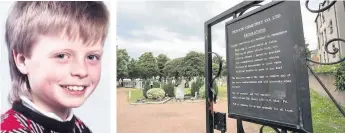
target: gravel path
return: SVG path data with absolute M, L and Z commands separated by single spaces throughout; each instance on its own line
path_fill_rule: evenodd
M 206 133 L 205 102 L 191 103 L 187 103 L 169 102 L 165 104 L 157 104 L 135 105 L 130 105 L 126 100 L 128 94 L 125 92 L 126 88 L 118 88 L 117 91 L 117 132 L 120 133 Z M 214 106 L 215 111 L 223 112 L 227 112 L 227 100 L 217 102 Z M 228 118 L 227 121 L 227 133 L 236 133 L 236 120 Z M 256 125 L 244 123 L 244 129 L 246 133 L 257 133 L 260 131 Z M 220 133 L 219 131 L 215 130 L 215 133 Z

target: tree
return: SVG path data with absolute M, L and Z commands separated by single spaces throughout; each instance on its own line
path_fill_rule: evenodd
M 183 60 L 181 64 L 182 76 L 187 77 L 187 79 L 189 82 L 191 78 L 197 76 L 204 76 L 205 55 L 204 54 L 199 52 L 192 51 L 188 53 L 187 54 L 183 59 Z
M 228 73 L 227 68 L 227 63 L 224 59 L 223 63 L 222 67 L 223 66 L 221 74 L 223 76 L 227 76 L 227 71 Z
M 127 68 L 128 62 L 130 58 L 126 50 L 127 49 L 117 49 L 117 77 L 118 81 L 122 80 L 127 77 L 128 77 L 128 66 Z
M 170 59 L 164 54 L 159 54 L 157 58 L 157 63 L 159 71 L 159 81 L 163 80 L 162 79 L 162 77 L 166 76 L 164 73 L 163 68 L 164 70 L 165 65 Z
M 172 60 L 167 62 L 165 65 L 165 67 L 163 69 L 164 75 L 168 76 L 169 77 L 174 77 L 176 79 L 181 76 L 181 65 L 183 58 L 176 58 Z
M 309 48 L 309 44 L 306 40 L 305 38 L 305 42 L 306 56 L 307 58 L 311 58 L 311 52 Z
M 143 54 L 139 57 L 138 64 L 138 69 L 140 72 L 140 77 L 146 80 L 148 78 L 152 78 L 153 76 L 157 76 L 159 74 L 159 70 L 158 67 L 157 62 L 152 53 L 153 52 L 147 52 Z
M 140 76 L 139 72 L 140 73 L 137 62 L 136 60 L 132 58 L 129 63 L 128 66 L 128 77 L 132 79 L 139 78 Z

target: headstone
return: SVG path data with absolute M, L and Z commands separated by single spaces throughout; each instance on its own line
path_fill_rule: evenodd
M 176 97 L 176 99 L 182 99 L 183 101 L 184 97 L 184 88 L 185 90 L 184 86 L 186 82 L 185 80 L 182 80 L 180 85 L 177 85 L 179 86 L 175 89 L 176 93 L 175 91 Z
M 141 89 L 142 89 L 142 81 L 136 81 L 136 87 L 134 88 Z
M 305 65 L 305 48 L 300 2 L 296 1 L 275 1 L 263 6 L 256 10 L 243 15 L 226 23 L 227 59 L 227 66 L 229 75 L 228 84 L 228 103 L 229 117 L 236 118 L 243 118 L 262 123 L 293 128 L 297 130 L 301 130 L 311 132 L 312 128 L 310 99 L 308 83 L 308 71 Z
M 189 81 L 189 88 L 193 87 L 192 86 L 193 81 Z

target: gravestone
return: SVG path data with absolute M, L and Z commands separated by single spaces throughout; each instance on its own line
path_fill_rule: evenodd
M 229 117 L 244 119 L 248 121 L 270 124 L 277 126 L 282 126 L 300 130 L 301 129 L 311 131 L 312 129 L 308 80 L 308 71 L 305 65 L 304 37 L 303 32 L 300 2 L 297 1 L 275 1 L 254 10 L 230 21 L 226 23 L 227 65 L 229 75 L 228 84 L 228 109 Z
M 135 88 L 140 89 L 142 89 L 143 88 L 142 81 L 138 80 L 137 79 Z
M 179 84 L 175 90 L 176 97 L 175 95 L 176 99 L 178 99 L 183 100 L 184 98 L 184 88 L 185 90 L 184 86 L 186 82 L 186 80 L 182 80 L 180 86 Z

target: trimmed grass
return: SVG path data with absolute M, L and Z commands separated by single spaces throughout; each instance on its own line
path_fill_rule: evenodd
M 131 102 L 131 103 L 136 101 L 136 100 L 144 98 L 143 93 L 141 90 L 137 89 L 128 89 L 127 94 L 128 94 L 127 97 L 128 101 Z M 131 96 L 129 99 L 129 91 L 131 94 L 130 93 Z
M 225 99 L 226 101 L 227 97 L 227 86 L 218 86 L 218 97 L 222 99 Z
M 312 113 L 313 127 L 314 133 L 324 133 L 328 132 L 331 133 L 344 133 L 345 129 L 345 119 L 337 108 L 332 101 L 328 98 L 323 97 L 315 92 L 311 90 L 311 103 Z M 343 109 L 345 109 L 344 106 Z
M 191 95 L 191 88 L 185 88 L 184 91 L 185 95 Z
M 314 133 L 344 133 L 345 129 L 345 119 L 337 108 L 332 101 L 328 98 L 322 96 L 315 92 L 315 91 L 311 90 L 310 92 L 311 96 L 311 105 L 312 115 L 313 129 Z M 271 133 L 275 133 L 271 128 L 267 127 L 265 127 L 263 132 Z M 345 107 L 342 108 L 345 109 Z

